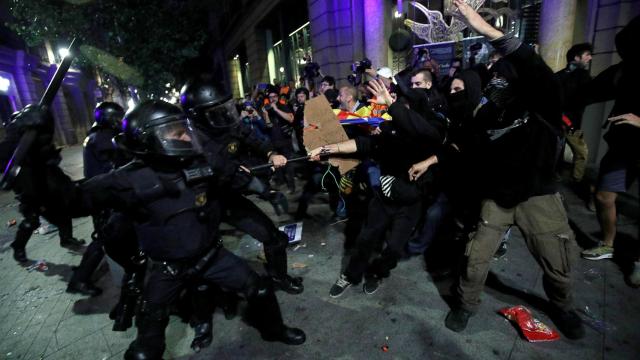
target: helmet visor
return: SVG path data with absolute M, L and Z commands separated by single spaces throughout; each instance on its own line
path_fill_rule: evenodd
M 202 154 L 202 148 L 198 140 L 189 119 L 179 119 L 156 126 L 152 129 L 160 147 L 159 151 L 165 155 L 174 156 L 192 156 Z
M 207 120 L 212 127 L 217 128 L 227 128 L 237 126 L 240 122 L 239 114 L 238 114 L 234 99 L 231 99 L 221 104 L 204 110 L 204 115 Z

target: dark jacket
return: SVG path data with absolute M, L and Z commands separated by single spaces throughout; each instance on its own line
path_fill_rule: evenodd
M 512 116 L 502 127 L 509 127 L 516 118 L 527 119 L 525 124 L 515 128 L 500 137 L 491 139 L 492 131 L 498 130 L 499 120 L 481 116 L 492 104 L 485 104 L 475 115 L 473 119 L 466 121 L 465 134 L 459 140 L 458 146 L 473 167 L 473 179 L 468 179 L 477 190 L 479 197 L 492 199 L 499 205 L 506 208 L 511 208 L 533 196 L 554 193 L 553 178 L 559 142 L 562 126 L 560 89 L 551 70 L 531 48 L 510 35 L 506 35 L 492 42 L 493 46 L 504 54 L 512 73 L 508 75 L 510 84 L 514 87 L 515 99 L 508 109 L 515 109 Z
M 631 21 L 627 26 L 616 35 L 616 47 L 623 61 L 611 66 L 598 75 L 586 86 L 581 89 L 580 98 L 584 105 L 611 100 L 616 100 L 609 117 L 630 113 L 640 116 L 640 100 L 637 89 L 640 83 L 640 50 L 638 44 L 638 38 L 640 34 L 640 15 Z M 608 127 L 609 131 L 604 136 L 609 146 L 609 150 L 615 153 L 619 156 L 634 160 L 640 159 L 640 129 L 629 124 L 611 125 L 606 121 L 603 127 Z
M 408 171 L 413 164 L 433 155 L 437 148 L 441 146 L 445 136 L 445 121 L 432 112 L 420 113 L 406 107 L 404 102 L 397 101 L 389 107 L 389 114 L 393 117 L 393 121 L 384 123 L 381 127 L 382 133 L 376 136 L 359 137 L 355 138 L 358 153 L 371 158 L 379 164 L 381 175 L 388 175 L 393 176 L 397 179 L 392 188 L 392 198 L 405 203 L 411 203 L 417 201 L 431 189 L 424 188 L 431 182 L 430 176 L 426 176 L 419 183 L 409 182 Z
M 563 98 L 563 113 L 569 118 L 572 123 L 572 128 L 576 129 L 580 129 L 585 106 L 581 102 L 579 98 L 579 91 L 591 81 L 591 77 L 588 70 L 577 66 L 574 64 L 569 64 L 565 69 L 558 71 L 555 75 L 558 82 L 561 86 Z

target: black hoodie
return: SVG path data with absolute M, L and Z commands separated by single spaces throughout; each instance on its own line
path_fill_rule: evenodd
M 491 42 L 493 46 L 504 54 L 504 67 L 507 73 L 499 75 L 507 77 L 516 97 L 506 110 L 527 118 L 525 125 L 516 128 L 498 138 L 490 139 L 489 130 L 496 129 L 497 121 L 485 115 L 492 103 L 485 104 L 471 119 L 464 119 L 463 137 L 453 140 L 461 151 L 463 161 L 456 166 L 465 166 L 467 186 L 477 189 L 477 196 L 494 200 L 500 207 L 511 208 L 533 196 L 554 193 L 553 178 L 558 141 L 558 135 L 562 126 L 560 89 L 551 70 L 531 48 L 509 34 Z M 464 86 L 473 98 L 477 100 L 477 81 L 471 80 L 474 86 Z M 505 117 L 505 127 L 517 119 Z M 470 75 L 468 81 L 476 76 Z M 448 159 L 444 156 L 443 163 Z M 449 159 L 456 159 L 452 155 Z

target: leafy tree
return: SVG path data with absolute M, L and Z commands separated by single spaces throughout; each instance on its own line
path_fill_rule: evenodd
M 161 96 L 166 90 L 165 84 L 180 80 L 180 70 L 192 59 L 197 57 L 207 37 L 209 10 L 203 1 L 190 0 L 11 0 L 10 10 L 15 20 L 7 25 L 31 46 L 37 46 L 45 40 L 67 44 L 75 36 L 81 44 L 78 61 L 82 67 L 92 67 L 104 76 L 110 77 L 122 87 L 134 84 L 143 94 Z

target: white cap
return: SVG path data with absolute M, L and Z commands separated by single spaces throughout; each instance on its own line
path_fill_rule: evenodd
M 386 78 L 391 79 L 393 76 L 392 70 L 388 67 L 382 67 L 378 69 L 376 73 L 380 76 Z

